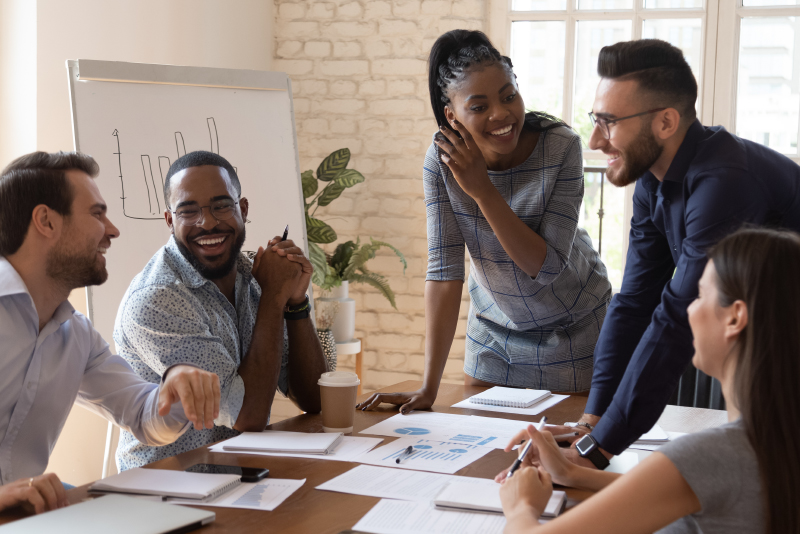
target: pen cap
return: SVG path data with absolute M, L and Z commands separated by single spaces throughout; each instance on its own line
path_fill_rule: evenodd
M 360 380 L 357 374 L 355 373 L 343 371 L 334 371 L 323 373 L 318 380 L 318 385 L 329 387 L 351 387 L 360 385 Z

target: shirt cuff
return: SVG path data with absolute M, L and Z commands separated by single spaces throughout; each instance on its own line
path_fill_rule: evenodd
M 562 262 L 560 257 L 553 247 L 547 244 L 546 256 L 537 276 L 530 278 L 534 281 L 542 285 L 548 285 L 553 283 L 563 270 L 562 266 Z
M 233 429 L 243 404 L 245 389 L 243 379 L 236 373 L 233 377 L 228 388 L 223 393 L 223 397 L 220 401 L 220 410 L 219 417 L 215 420 L 215 424 L 219 426 L 224 426 Z
M 626 449 L 644 433 L 633 429 L 628 425 L 612 416 L 608 411 L 602 416 L 600 421 L 591 433 L 594 438 L 602 449 L 617 456 Z

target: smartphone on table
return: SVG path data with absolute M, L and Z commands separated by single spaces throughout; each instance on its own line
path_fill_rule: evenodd
M 217 464 L 196 464 L 184 470 L 188 472 L 219 474 L 231 474 L 241 476 L 242 482 L 256 482 L 265 478 L 269 475 L 269 469 L 264 468 L 260 468 L 233 466 Z

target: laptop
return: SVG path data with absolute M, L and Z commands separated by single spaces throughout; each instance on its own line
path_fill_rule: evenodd
M 46 533 L 73 534 L 106 534 L 112 532 L 116 534 L 176 534 L 192 531 L 214 521 L 216 513 L 205 510 L 121 495 L 107 495 L 10 523 L 2 527 L 2 534 L 42 534 Z

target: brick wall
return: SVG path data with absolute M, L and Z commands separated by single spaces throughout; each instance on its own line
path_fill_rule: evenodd
M 404 380 L 423 377 L 425 320 L 423 296 L 427 256 L 427 248 L 421 166 L 436 126 L 430 110 L 425 63 L 432 44 L 439 35 L 452 29 L 485 29 L 486 0 L 341 0 L 328 2 L 315 0 L 275 0 L 275 51 L 274 70 L 287 72 L 292 80 L 301 169 L 314 169 L 331 151 L 346 147 L 352 151 L 351 167 L 363 172 L 367 181 L 348 190 L 330 206 L 318 209 L 317 216 L 332 225 L 342 240 L 373 237 L 393 244 L 405 254 L 409 265 L 404 277 L 401 264 L 391 252 L 382 253 L 368 264 L 371 269 L 387 276 L 398 298 L 395 311 L 381 295 L 369 287 L 351 285 L 350 296 L 356 300 L 356 336 L 362 338 L 365 348 L 362 382 L 365 392 Z M 445 381 L 462 382 L 467 299 L 465 294 L 459 325 L 445 372 Z M 273 421 L 297 413 L 292 404 L 279 396 L 274 408 Z M 340 369 L 353 370 L 354 356 L 340 358 Z

